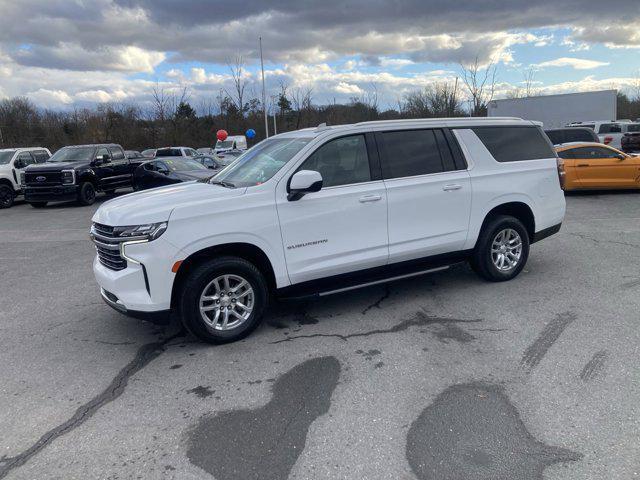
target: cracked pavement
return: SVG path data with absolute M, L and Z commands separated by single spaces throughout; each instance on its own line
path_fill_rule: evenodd
M 640 478 L 639 340 L 640 292 L 640 193 L 585 193 L 567 197 L 567 217 L 560 233 L 533 246 L 527 268 L 515 281 L 499 284 L 482 283 L 464 264 L 427 276 L 319 299 L 277 304 L 257 332 L 238 343 L 216 347 L 198 343 L 176 326 L 160 327 L 122 316 L 101 303 L 91 270 L 93 248 L 86 233 L 95 207 L 59 206 L 36 210 L 22 203 L 0 214 L 0 479 L 233 478 L 350 479 L 413 479 L 450 477 L 529 479 Z

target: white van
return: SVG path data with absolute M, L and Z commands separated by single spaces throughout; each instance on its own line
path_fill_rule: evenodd
M 234 136 L 229 136 L 223 141 L 218 140 L 215 145 L 214 152 L 217 153 L 229 151 L 234 150 L 247 150 L 247 141 L 245 135 L 238 135 Z

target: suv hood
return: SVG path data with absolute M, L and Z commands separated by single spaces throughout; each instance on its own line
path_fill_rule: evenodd
M 191 203 L 200 205 L 202 202 L 223 201 L 227 198 L 233 198 L 243 195 L 246 189 L 242 188 L 229 189 L 221 186 L 198 182 L 188 182 L 125 195 L 106 202 L 97 210 L 91 221 L 111 226 L 143 225 L 141 224 L 160 222 L 168 220 L 173 209 L 178 206 L 183 207 L 187 206 Z

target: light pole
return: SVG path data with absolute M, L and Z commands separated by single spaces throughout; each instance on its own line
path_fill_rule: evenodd
M 267 112 L 266 107 L 266 98 L 265 81 L 264 68 L 262 46 L 262 40 L 260 36 L 259 39 L 260 59 L 261 63 L 262 85 L 262 98 L 263 110 L 265 126 L 265 135 L 267 139 L 269 137 L 268 120 Z

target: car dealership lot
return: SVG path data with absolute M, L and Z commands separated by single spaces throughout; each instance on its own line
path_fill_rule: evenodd
M 586 193 L 567 197 L 567 215 L 561 233 L 535 245 L 524 273 L 510 283 L 483 283 L 465 265 L 427 276 L 329 297 L 275 306 L 260 329 L 240 343 L 218 346 L 201 344 L 175 327 L 163 328 L 124 317 L 102 303 L 90 269 L 95 250 L 87 237 L 91 216 L 102 200 L 92 207 L 62 206 L 34 209 L 22 203 L 0 213 L 0 433 L 0 478 L 203 478 L 210 474 L 219 479 L 275 478 L 425 478 L 458 478 L 453 472 L 463 472 L 471 478 L 574 479 L 591 478 L 632 478 L 639 475 L 640 377 L 637 367 L 640 313 L 640 193 Z

